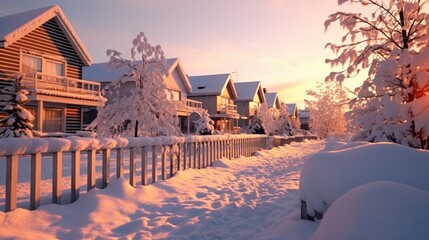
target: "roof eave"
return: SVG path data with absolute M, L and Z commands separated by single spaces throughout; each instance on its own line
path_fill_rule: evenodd
M 7 47 L 17 41 L 21 38 L 23 34 L 25 35 L 34 30 L 49 20 L 54 17 L 59 20 L 57 22 L 62 30 L 65 32 L 65 35 L 70 42 L 73 47 L 76 51 L 85 66 L 90 66 L 92 61 L 91 57 L 78 36 L 65 16 L 61 9 L 58 5 L 54 5 L 54 6 L 48 9 L 41 14 L 36 17 L 28 22 L 30 24 L 25 24 L 19 27 L 13 31 L 9 33 L 4 36 L 4 40 L 0 41 L 0 47 Z

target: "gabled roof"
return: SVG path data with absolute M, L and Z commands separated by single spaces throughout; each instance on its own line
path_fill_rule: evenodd
M 103 63 L 97 63 L 93 64 L 89 67 L 85 67 L 82 72 L 83 78 L 89 80 L 97 82 L 110 82 L 118 79 L 130 69 L 127 67 L 115 69 L 110 69 L 108 65 L 108 61 Z M 185 72 L 180 60 L 177 58 L 172 58 L 165 60 L 167 61 L 168 73 L 171 74 L 176 68 L 180 76 L 184 85 L 188 92 L 192 92 L 192 87 L 188 78 Z M 137 64 L 141 63 L 141 61 L 136 61 Z
M 265 96 L 268 108 L 269 107 L 274 107 L 277 101 L 278 103 L 279 101 L 278 97 L 277 92 L 268 92 L 270 93 L 265 93 Z
M 186 89 L 189 93 L 192 92 L 192 86 L 188 77 L 179 58 L 169 58 L 171 59 L 167 59 L 167 65 L 169 69 L 169 74 L 173 74 L 172 73 L 176 68 L 179 74 Z
M 61 9 L 58 5 L 52 5 L 54 6 L 45 7 L 33 10 L 0 17 L 0 48 L 6 47 L 12 44 L 51 19 L 54 18 L 61 29 L 85 65 L 90 66 L 92 59 L 89 53 L 86 49 L 78 36 L 65 16 Z
M 237 97 L 237 92 L 233 83 L 231 74 L 217 74 L 213 75 L 191 76 L 190 75 L 189 79 L 191 83 L 193 91 L 190 95 L 191 96 L 217 95 L 221 95 L 224 90 L 230 85 L 232 90 L 233 98 L 236 99 Z
M 262 97 L 261 102 L 265 102 L 265 97 L 263 93 L 263 90 L 259 81 L 254 81 L 252 82 L 242 82 L 236 83 L 234 84 L 237 91 L 238 96 L 236 100 L 241 101 L 253 101 L 258 95 Z
M 297 111 L 297 105 L 294 103 L 290 103 L 286 104 L 286 105 L 288 109 L 288 111 L 290 114 L 294 114 L 295 111 Z

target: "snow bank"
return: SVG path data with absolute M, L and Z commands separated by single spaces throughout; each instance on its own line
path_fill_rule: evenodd
M 373 239 L 388 239 L 392 240 L 413 239 L 427 239 L 429 235 L 429 229 L 426 224 L 429 213 L 429 192 L 413 187 L 393 182 L 373 182 L 358 187 L 348 192 L 342 196 L 330 207 L 316 232 L 313 236 L 312 240 L 318 240 L 345 239 L 350 240 Z
M 353 143 L 340 146 L 340 150 L 332 151 L 322 151 L 310 157 L 306 162 L 301 172 L 300 187 L 300 198 L 307 203 L 307 211 L 310 216 L 314 216 L 318 213 L 323 213 L 342 195 L 353 188 L 366 183 L 385 180 L 397 182 L 413 186 L 429 191 L 429 175 L 426 173 L 429 168 L 429 151 L 419 150 L 392 143 Z

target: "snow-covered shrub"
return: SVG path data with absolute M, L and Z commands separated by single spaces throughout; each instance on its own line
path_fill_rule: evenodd
M 125 83 L 130 81 L 135 83 L 135 88 L 132 88 L 129 94 L 115 98 L 112 103 L 98 108 L 98 113 L 97 117 L 88 128 L 95 129 L 100 136 L 138 136 L 147 135 L 151 136 L 164 135 L 182 135 L 179 127 L 176 109 L 173 102 L 167 100 L 165 90 L 166 86 L 162 78 L 168 75 L 167 63 L 161 46 L 152 46 L 143 33 L 139 33 L 132 43 L 134 45 L 131 49 L 131 60 L 124 59 L 119 51 L 113 50 L 108 50 L 107 54 L 110 59 L 109 66 L 113 69 L 127 69 L 126 73 L 122 75 L 119 79 L 112 81 L 103 91 L 104 94 L 111 94 L 115 92 L 119 93 L 118 89 Z
M 429 192 L 429 175 L 426 173 L 429 168 L 429 151 L 423 151 L 392 143 L 351 143 L 339 146 L 335 151 L 323 151 L 313 155 L 306 161 L 301 172 L 300 183 L 300 197 L 306 204 L 306 210 L 309 216 L 313 217 L 319 214 L 324 214 L 329 207 L 342 195 L 352 189 L 363 184 L 378 181 L 392 181 L 413 186 Z
M 3 109 L 8 115 L 4 118 L 0 120 L 0 138 L 20 137 L 24 137 L 33 138 L 33 125 L 34 117 L 23 105 L 29 101 L 27 96 L 29 92 L 23 88 L 21 81 L 22 81 L 22 76 L 15 73 L 14 78 L 7 80 L 12 84 L 0 90 L 0 94 L 7 99 L 0 99 L 0 107 L 3 107 Z
M 248 133 L 255 134 L 265 134 L 265 130 L 263 126 L 263 123 L 260 117 L 261 116 L 255 115 L 254 116 L 250 118 L 248 127 Z
M 196 133 L 200 134 L 201 135 L 211 135 L 215 133 L 214 128 L 214 121 L 211 119 L 209 114 L 207 110 L 203 110 L 201 113 L 201 118 L 195 121 L 194 122 L 196 129 Z

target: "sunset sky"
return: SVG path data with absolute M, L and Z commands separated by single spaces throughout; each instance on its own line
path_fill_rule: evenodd
M 304 107 L 305 90 L 312 88 L 328 74 L 330 69 L 324 62 L 325 58 L 333 56 L 330 51 L 323 48 L 328 41 L 338 42 L 341 37 L 337 28 L 325 33 L 324 22 L 328 15 L 342 8 L 338 7 L 336 0 L 214 0 L 75 0 L 71 1 L 31 0 L 1 0 L 0 16 L 6 15 L 56 4 L 60 6 L 92 56 L 94 63 L 108 61 L 105 53 L 107 49 L 115 49 L 123 52 L 128 58 L 132 39 L 142 30 L 152 44 L 160 44 L 168 58 L 176 57 L 180 58 L 188 75 L 199 75 L 234 72 L 235 81 L 261 81 L 268 91 L 277 91 L 283 101 L 289 103 L 296 102 L 300 108 Z

